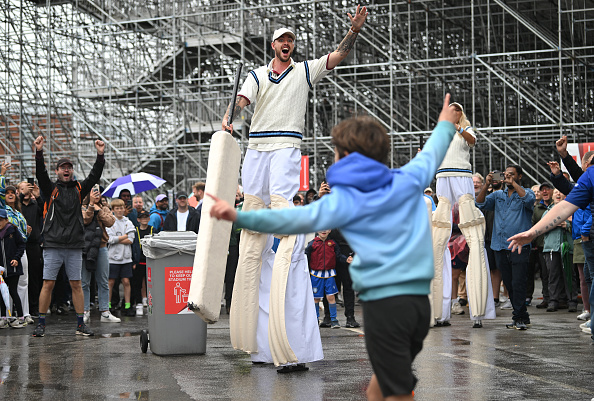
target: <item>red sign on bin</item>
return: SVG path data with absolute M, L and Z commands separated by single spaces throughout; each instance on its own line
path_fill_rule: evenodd
M 173 314 L 188 313 L 187 303 L 189 293 L 193 267 L 165 267 L 165 284 L 164 288 L 165 294 L 165 314 Z
M 300 183 L 300 186 L 299 191 L 308 191 L 310 187 L 309 186 L 309 156 L 302 156 L 301 159 Z

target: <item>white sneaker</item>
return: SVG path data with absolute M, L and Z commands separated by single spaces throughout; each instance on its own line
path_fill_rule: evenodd
M 586 311 L 585 311 L 584 312 L 577 316 L 577 320 L 587 321 L 590 317 L 590 312 Z
M 142 299 L 142 303 L 143 307 L 148 307 L 148 300 L 146 297 Z
M 465 313 L 465 311 L 463 307 L 461 306 L 459 302 L 454 302 L 456 303 L 452 304 L 451 312 L 456 315 L 461 315 Z
M 136 316 L 143 316 L 143 305 L 141 304 L 137 304 L 136 307 Z
M 15 328 L 23 328 L 27 326 L 27 322 L 18 318 L 8 323 L 10 327 Z
M 513 308 L 511 301 L 508 298 L 502 305 L 500 308 L 500 309 L 505 310 L 512 310 Z
M 28 324 L 34 324 L 35 322 L 33 318 L 29 315 L 25 317 L 25 322 Z
M 582 329 L 586 328 L 590 328 L 591 324 L 591 321 L 589 320 L 584 323 L 580 324 L 580 328 Z
M 592 334 L 592 332 L 591 328 L 587 327 L 583 328 L 582 327 L 582 332 L 583 332 L 590 335 Z
M 84 313 L 83 320 L 85 324 L 89 324 L 90 320 L 90 311 L 84 311 Z
M 0 329 L 3 329 L 9 327 L 7 320 L 8 319 L 0 319 Z
M 112 313 L 108 311 L 101 313 L 101 322 L 106 322 L 117 323 L 121 322 L 121 319 L 111 314 Z

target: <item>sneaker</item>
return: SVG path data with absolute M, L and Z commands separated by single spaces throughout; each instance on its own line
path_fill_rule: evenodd
M 506 324 L 506 328 L 512 329 L 523 330 L 527 330 L 527 327 L 525 323 L 521 321 L 517 321 L 515 320 L 510 324 Z
M 90 322 L 90 310 L 88 311 L 84 311 L 83 321 L 86 325 L 87 324 Z
M 481 320 L 476 320 L 473 325 L 472 328 L 481 328 L 483 327 L 482 322 Z
M 94 336 L 94 333 L 83 323 L 84 324 L 80 325 L 77 326 L 76 335 L 89 336 Z
M 148 307 L 148 300 L 146 297 L 142 299 L 142 303 L 143 307 Z
M 580 320 L 585 321 L 589 320 L 590 316 L 590 312 L 586 311 L 584 311 L 584 312 L 577 316 L 577 320 Z
M 590 327 L 586 327 L 581 329 L 582 331 L 583 332 L 590 335 L 592 334 L 592 331 Z
M 555 302 L 550 302 L 546 310 L 548 312 L 555 312 L 557 311 L 559 307 Z
M 103 312 L 101 315 L 101 322 L 106 322 L 117 323 L 121 322 L 121 319 L 111 314 L 111 312 L 107 311 L 108 312 Z
M 467 299 L 463 298 L 459 298 L 458 300 L 459 304 L 463 307 L 467 305 L 468 303 Z
M 10 327 L 15 328 L 23 328 L 27 326 L 27 322 L 23 321 L 25 320 L 23 319 L 16 318 L 18 319 L 14 319 L 11 323 L 10 320 L 8 323 Z
M 131 308 L 124 309 L 123 314 L 125 316 L 130 317 L 134 317 L 136 315 L 136 311 L 135 308 L 129 307 Z
M 30 315 L 29 315 L 25 317 L 25 322 L 28 324 L 34 324 L 35 322 L 32 316 Z
M 9 327 L 7 320 L 8 319 L 0 319 L 0 329 L 3 329 Z
M 339 329 L 341 327 L 338 320 L 336 319 L 335 319 L 331 321 L 331 328 L 334 329 Z
M 511 301 L 508 299 L 501 305 L 500 309 L 503 310 L 512 310 L 513 308 Z
M 331 326 L 331 320 L 328 318 L 324 317 L 323 321 L 319 324 L 319 327 L 324 328 L 330 328 Z
M 526 298 L 525 303 L 526 306 L 531 306 L 531 304 L 532 298 Z
M 353 316 L 349 317 L 347 317 L 347 319 L 345 327 L 350 328 L 356 328 L 360 327 L 360 324 L 357 322 Z
M 541 309 L 546 309 L 548 306 L 548 302 L 543 300 L 540 304 L 536 305 L 536 308 Z
M 527 318 L 522 319 L 523 323 L 527 326 L 531 326 L 531 321 L 529 317 Z
M 451 323 L 447 320 L 443 321 L 438 321 L 435 323 L 435 327 L 446 327 L 451 326 Z
M 498 299 L 494 299 L 494 305 L 495 307 L 499 307 L 501 304 L 500 300 Z
M 572 303 L 568 305 L 568 312 L 573 313 L 577 312 L 578 308 L 577 310 L 577 305 Z
M 580 326 L 579 327 L 583 329 L 584 328 L 590 328 L 591 326 L 591 321 L 589 320 L 584 323 L 580 324 Z
M 40 324 L 38 324 L 34 331 L 32 335 L 34 337 L 44 337 L 45 333 L 45 326 Z
M 136 316 L 143 316 L 143 305 L 141 304 L 137 304 L 136 307 Z
M 458 315 L 462 315 L 466 313 L 465 312 L 462 306 L 459 302 L 454 302 L 456 303 L 452 304 L 452 309 L 451 307 L 452 314 Z

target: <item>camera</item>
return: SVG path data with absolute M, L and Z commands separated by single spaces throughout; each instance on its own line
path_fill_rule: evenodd
M 496 181 L 503 181 L 505 178 L 505 174 L 502 172 L 496 170 L 496 171 L 493 172 L 493 180 Z

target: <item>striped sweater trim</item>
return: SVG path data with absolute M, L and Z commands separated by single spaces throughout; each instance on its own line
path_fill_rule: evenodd
M 249 138 L 262 138 L 283 137 L 288 137 L 302 139 L 303 135 L 299 132 L 287 131 L 261 131 L 257 132 L 249 132 Z
M 437 170 L 437 174 L 444 173 L 463 173 L 472 174 L 472 170 L 467 169 L 449 168 L 443 168 Z

